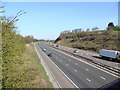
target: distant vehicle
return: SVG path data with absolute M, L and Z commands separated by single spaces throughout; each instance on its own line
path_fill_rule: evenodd
M 49 53 L 48 56 L 52 57 L 53 56 L 52 53 Z
M 59 45 L 56 45 L 56 47 L 59 47 Z
M 107 57 L 113 59 L 118 59 L 116 58 L 120 57 L 120 52 L 119 51 L 107 50 L 103 49 L 99 51 L 99 55 L 102 57 Z
M 79 51 L 77 50 L 72 51 L 75 53 L 76 53 Z
M 46 51 L 46 49 L 42 49 L 42 51 Z

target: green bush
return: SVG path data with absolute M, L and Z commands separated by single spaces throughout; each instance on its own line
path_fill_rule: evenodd
M 19 80 L 15 80 L 17 79 L 13 77 L 13 72 L 15 72 L 14 69 L 15 71 L 14 67 L 15 69 L 14 65 L 19 63 L 20 65 L 23 62 L 20 56 L 21 56 L 21 55 L 25 50 L 25 38 L 18 34 L 16 34 L 15 29 L 16 29 L 14 25 L 14 24 L 16 20 L 13 20 L 13 21 L 5 17 L 2 17 L 0 18 L 2 22 L 1 21 L 2 27 L 2 51 L 3 69 L 2 76 L 3 74 L 2 83 L 2 87 L 4 88 L 8 88 L 15 87 L 15 85 L 19 85 L 19 86 L 23 83 L 19 83 Z

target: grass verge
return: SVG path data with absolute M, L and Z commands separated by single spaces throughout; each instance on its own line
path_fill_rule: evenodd
M 26 50 L 24 54 L 21 56 L 22 60 L 24 60 L 24 61 L 21 65 L 19 64 L 16 65 L 17 70 L 16 74 L 17 72 L 21 72 L 22 74 L 20 78 L 21 81 L 23 82 L 21 86 L 23 88 L 53 88 L 53 86 L 51 82 L 50 82 L 48 77 L 43 67 L 40 63 L 40 60 L 33 46 L 34 45 L 31 45 L 27 44 L 26 46 Z

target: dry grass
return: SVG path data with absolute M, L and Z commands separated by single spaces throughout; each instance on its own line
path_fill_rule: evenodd
M 19 65 L 17 65 L 17 67 L 19 66 L 18 71 L 21 72 L 22 72 L 23 76 L 22 75 L 21 80 L 23 77 L 23 83 L 22 87 L 25 88 L 53 88 L 53 86 L 51 82 L 50 82 L 48 77 L 43 67 L 40 63 L 40 60 L 33 46 L 29 45 L 26 45 L 26 49 L 27 48 L 25 52 L 22 56 L 23 61 L 24 59 L 24 64 L 20 65 L 22 66 Z

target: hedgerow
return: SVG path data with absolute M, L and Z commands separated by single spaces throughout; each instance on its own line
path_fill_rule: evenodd
M 17 18 L 16 20 L 17 16 L 15 18 L 11 19 L 10 20 L 8 16 L 8 19 L 6 16 L 2 16 L 0 19 L 2 27 L 2 63 L 3 61 L 2 66 L 3 70 L 2 71 L 2 87 L 5 88 L 12 88 L 17 86 L 18 87 L 22 85 L 22 82 L 18 81 L 20 80 L 20 77 L 17 77 L 18 75 L 17 76 L 16 74 L 16 78 L 13 76 L 15 75 L 13 75 L 16 69 L 14 68 L 18 68 L 20 67 L 15 67 L 15 63 L 16 65 L 18 64 L 22 64 L 23 62 L 23 61 L 20 56 L 22 55 L 22 54 L 25 50 L 25 38 L 22 36 L 16 33 L 16 28 L 14 24 L 18 19 Z M 17 13 L 20 14 L 21 14 L 21 12 Z M 22 73 L 21 74 L 22 76 Z M 19 75 L 20 76 L 20 73 Z

